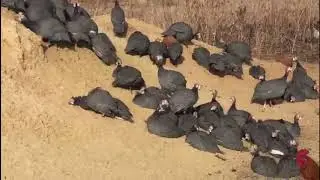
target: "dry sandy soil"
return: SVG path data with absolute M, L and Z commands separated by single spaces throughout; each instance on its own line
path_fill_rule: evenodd
M 44 54 L 40 47 L 40 38 L 16 22 L 13 13 L 1 8 L 1 52 L 1 83 L 2 88 L 1 105 L 1 138 L 2 172 L 1 179 L 33 179 L 55 180 L 60 179 L 94 179 L 98 180 L 147 179 L 252 179 L 265 179 L 252 173 L 250 166 L 251 155 L 247 152 L 238 152 L 224 149 L 226 161 L 222 161 L 211 154 L 194 149 L 184 142 L 184 138 L 174 139 L 166 139 L 149 134 L 146 129 L 145 121 L 152 111 L 140 108 L 132 103 L 133 94 L 125 90 L 116 89 L 111 86 L 113 66 L 109 67 L 104 65 L 90 50 L 84 49 L 69 50 L 52 47 Z M 198 81 L 202 86 L 198 103 L 203 103 L 211 100 L 210 89 L 217 89 L 221 96 L 218 100 L 227 108 L 231 105 L 227 98 L 234 94 L 238 100 L 238 108 L 249 110 L 256 118 L 283 118 L 292 121 L 295 112 L 301 112 L 304 116 L 304 120 L 300 122 L 302 129 L 302 134 L 299 142 L 301 147 L 310 148 L 312 157 L 319 163 L 319 117 L 317 113 L 319 104 L 317 100 L 311 100 L 301 103 L 291 104 L 285 103 L 261 113 L 261 106 L 249 103 L 255 85 L 257 81 L 248 76 L 248 67 L 244 66 L 245 75 L 243 80 L 239 80 L 232 77 L 219 78 L 210 74 L 194 62 L 191 57 L 194 46 L 184 49 L 185 62 L 180 66 L 176 68 L 168 63 L 167 68 L 177 69 L 187 77 L 189 87 Z M 77 95 L 83 95 L 96 86 L 100 86 L 110 91 L 113 96 L 121 98 L 131 109 L 136 123 L 132 124 L 122 121 L 104 118 L 99 115 L 68 105 L 69 97 Z M 139 58 L 126 55 L 123 50 L 127 40 L 113 37 L 109 16 L 101 16 L 94 18 L 102 32 L 106 32 L 117 47 L 119 56 L 123 59 L 124 63 L 140 69 L 148 85 L 158 85 L 156 74 L 157 69 L 151 63 L 148 57 Z M 136 20 L 129 19 L 130 31 L 138 30 L 143 31 L 152 39 L 159 37 L 160 29 Z M 261 64 L 266 68 L 268 77 L 273 78 L 283 75 L 284 67 L 277 63 L 254 60 L 256 64 Z M 318 65 L 304 64 L 311 76 L 319 81 L 319 71 Z M 212 47 L 206 46 L 212 52 L 221 50 Z

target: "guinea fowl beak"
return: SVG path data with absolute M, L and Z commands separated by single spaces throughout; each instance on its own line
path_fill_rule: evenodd
M 70 97 L 70 100 L 68 102 L 69 105 L 74 105 L 75 100 L 73 96 L 71 99 Z
M 260 75 L 258 79 L 260 80 L 264 80 L 265 78 L 265 76 L 264 75 Z

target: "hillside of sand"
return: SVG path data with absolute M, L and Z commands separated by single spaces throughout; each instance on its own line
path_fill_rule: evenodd
M 194 149 L 184 142 L 184 137 L 177 139 L 169 139 L 157 137 L 147 132 L 145 121 L 152 111 L 140 108 L 132 103 L 133 95 L 128 91 L 111 87 L 113 66 L 105 66 L 90 50 L 78 48 L 74 50 L 52 47 L 44 54 L 40 46 L 40 38 L 20 24 L 14 18 L 15 14 L 1 7 L 1 62 L 1 84 L 2 88 L 1 101 L 1 142 L 2 168 L 1 179 L 14 180 L 36 180 L 80 179 L 111 180 L 134 179 L 174 180 L 203 179 L 254 179 L 263 178 L 253 173 L 250 168 L 251 155 L 247 152 L 238 152 L 222 148 L 226 161 L 222 161 L 211 154 Z M 285 103 L 261 112 L 261 105 L 250 104 L 250 99 L 257 81 L 248 76 L 248 66 L 244 66 L 244 80 L 239 80 L 233 77 L 220 78 L 210 74 L 192 60 L 191 56 L 194 46 L 190 46 L 184 50 L 185 62 L 176 68 L 167 63 L 166 68 L 178 70 L 186 76 L 189 88 L 195 83 L 202 84 L 198 104 L 206 102 L 211 99 L 210 89 L 216 89 L 222 97 L 218 99 L 227 110 L 230 105 L 228 98 L 233 95 L 237 97 L 237 108 L 248 110 L 258 119 L 273 118 L 281 118 L 292 121 L 294 113 L 300 112 L 305 118 L 300 122 L 302 130 L 299 146 L 311 149 L 311 156 L 319 163 L 319 103 L 316 99 L 300 103 Z M 71 96 L 84 95 L 90 90 L 98 86 L 107 89 L 112 95 L 121 99 L 129 106 L 134 116 L 134 124 L 102 117 L 96 114 L 68 105 L 68 101 Z M 120 39 L 113 36 L 109 15 L 94 18 L 101 31 L 107 33 L 115 45 L 124 64 L 134 66 L 140 70 L 148 85 L 158 86 L 157 70 L 147 56 L 142 58 L 126 55 L 123 51 L 126 45 L 127 39 Z M 134 19 L 129 19 L 130 33 L 136 30 L 142 31 L 153 40 L 158 37 L 162 30 Z M 275 78 L 283 75 L 284 67 L 278 63 L 255 60 L 254 64 L 261 64 L 266 68 L 268 78 Z M 319 66 L 312 64 L 302 64 L 307 68 L 309 75 L 319 81 Z M 222 50 L 201 43 L 195 42 L 208 48 L 212 52 L 217 52 Z

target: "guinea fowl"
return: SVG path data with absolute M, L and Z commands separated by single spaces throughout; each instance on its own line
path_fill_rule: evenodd
M 169 58 L 171 63 L 176 66 L 179 64 L 182 64 L 183 60 L 182 56 L 181 56 L 183 52 L 183 48 L 181 44 L 177 42 L 176 43 L 172 43 L 171 45 L 167 47 L 168 55 Z
M 116 49 L 112 42 L 111 41 L 105 33 L 99 33 L 92 38 L 91 39 L 92 49 L 102 62 L 109 66 L 119 61 L 119 59 L 116 53 Z
M 118 60 L 117 65 L 112 74 L 112 76 L 114 79 L 113 83 L 112 81 L 112 86 L 115 87 L 119 87 L 124 89 L 137 90 L 141 89 L 141 88 L 146 86 L 143 78 L 140 71 L 137 69 L 133 67 L 129 66 L 122 66 L 120 62 Z
M 126 36 L 128 28 L 128 23 L 127 23 L 125 18 L 125 14 L 123 10 L 120 6 L 118 0 L 115 0 L 115 4 L 111 11 L 111 20 L 113 27 L 113 31 L 115 34 L 115 35 L 119 37 Z
M 209 56 L 208 61 L 208 68 L 209 72 L 220 77 L 224 77 L 227 73 L 226 74 L 227 68 L 227 62 L 223 60 L 223 56 L 224 55 L 220 54 L 213 53 L 213 54 Z
M 287 79 L 288 73 L 291 71 L 288 67 L 283 77 L 266 81 L 267 80 L 263 80 L 258 83 L 255 88 L 254 93 L 251 99 L 251 103 L 255 103 L 264 104 L 264 109 L 266 108 L 266 104 L 268 100 L 269 101 L 271 107 L 271 101 L 274 99 L 284 98 L 283 97 L 288 86 Z
M 238 41 L 233 41 L 226 46 L 225 51 L 240 58 L 242 62 L 247 63 L 245 64 L 251 65 L 252 58 L 251 53 L 251 49 L 249 45 L 247 43 Z
M 181 73 L 177 71 L 164 69 L 163 66 L 159 66 L 158 69 L 158 80 L 161 87 L 163 89 L 169 93 L 172 93 L 178 90 L 187 88 L 186 87 L 186 84 L 187 82 L 185 78 Z
M 250 152 L 254 155 L 251 161 L 251 168 L 253 172 L 263 176 L 270 177 L 276 177 L 278 168 L 276 161 L 272 157 L 260 155 L 260 153 L 261 152 L 257 151 L 256 146 L 253 146 L 254 148 L 252 152 Z
M 161 66 L 165 64 L 167 55 L 168 53 L 167 49 L 164 43 L 163 43 L 159 41 L 154 41 L 150 43 L 149 49 L 148 53 L 152 62 L 158 66 Z
M 260 80 L 264 80 L 265 78 L 265 69 L 259 65 L 257 66 L 251 66 L 249 70 L 249 74 L 254 78 Z
M 186 89 L 188 88 L 178 90 L 173 93 L 169 100 L 169 104 L 171 109 L 174 113 L 182 112 L 186 112 L 189 108 L 192 108 L 194 104 L 198 101 L 198 90 L 200 89 L 200 85 L 196 84 L 195 83 L 192 89 Z
M 239 79 L 242 79 L 243 71 L 242 67 L 242 63 L 238 57 L 233 55 L 229 53 L 223 53 L 221 54 L 212 54 L 209 58 L 209 71 L 213 74 L 223 77 L 226 75 L 230 75 L 234 76 Z
M 62 23 L 57 19 L 51 17 L 34 22 L 35 21 L 31 21 L 26 17 L 22 15 L 22 16 L 20 20 L 22 24 L 38 35 L 41 36 L 44 44 L 42 44 L 44 49 L 45 50 L 51 46 L 55 44 L 60 45 L 69 45 L 73 44 L 71 39 L 70 34 Z
M 207 69 L 209 68 L 209 60 L 208 60 L 210 56 L 210 53 L 206 48 L 202 47 L 197 47 L 199 48 L 195 48 L 192 54 L 192 59 L 196 61 L 197 63 L 198 64 L 203 67 Z
M 219 149 L 215 136 L 212 134 L 208 134 L 204 132 L 199 131 L 195 131 L 186 135 L 186 137 L 185 141 L 194 148 L 199 150 L 202 151 L 214 153 L 219 153 L 223 154 L 221 150 Z
M 211 101 L 197 106 L 196 108 L 195 106 L 195 110 L 200 114 L 202 114 L 206 112 L 212 111 L 214 112 L 220 117 L 224 115 L 224 111 L 222 106 L 221 105 L 216 99 L 218 95 L 217 89 L 216 91 L 215 89 L 212 93 L 212 97 Z
M 151 109 L 156 109 L 162 100 L 167 99 L 168 99 L 168 97 L 164 91 L 156 87 L 151 86 L 151 87 L 143 88 L 139 90 L 133 99 L 133 103 L 141 107 Z
M 232 104 L 227 113 L 227 115 L 231 116 L 236 122 L 239 126 L 240 128 L 249 121 L 252 120 L 252 117 L 250 113 L 246 111 L 242 110 L 238 110 L 236 107 L 236 98 L 233 96 L 230 98 L 232 102 Z
M 295 142 L 293 138 L 288 134 L 282 133 L 277 129 L 267 124 L 265 124 L 260 120 L 257 122 L 250 122 L 246 124 L 245 124 L 243 129 L 245 132 L 245 138 L 255 144 L 259 150 L 261 152 L 270 154 L 274 156 L 279 157 L 294 153 L 296 152 L 296 147 L 294 146 Z
M 172 138 L 176 138 L 180 137 L 184 135 L 184 131 L 178 127 L 178 117 L 171 110 L 170 112 L 169 104 L 167 100 L 163 100 L 159 105 L 159 107 L 147 120 L 147 128 L 149 133 L 154 134 L 161 137 Z
M 311 99 L 315 99 L 319 98 L 319 94 L 317 85 L 315 81 L 308 75 L 306 71 L 300 63 L 301 62 L 297 61 L 296 60 L 295 65 L 296 66 L 293 72 L 292 81 L 294 84 L 298 84 L 301 88 L 301 90 L 304 94 L 306 98 Z
M 132 114 L 130 112 L 129 108 L 120 100 L 116 98 L 113 98 L 109 92 L 105 90 L 100 87 L 97 87 L 92 90 L 86 96 L 82 96 L 72 97 L 69 102 L 70 105 L 79 106 L 84 109 L 86 110 L 90 110 L 108 117 L 114 118 L 118 118 L 131 122 L 133 122 L 132 118 Z
M 160 33 L 164 36 L 171 36 L 175 37 L 175 39 L 181 43 L 185 44 L 186 45 L 190 43 L 193 38 L 198 37 L 199 33 L 197 33 L 193 34 L 193 30 L 192 30 L 191 26 L 184 22 L 177 22 L 173 24 L 167 29 L 167 30 L 162 33 Z
M 136 31 L 132 33 L 129 38 L 126 46 L 125 51 L 126 54 L 135 55 L 139 55 L 140 57 L 148 54 L 149 47 L 150 45 L 150 41 L 148 37 L 139 31 Z
M 242 143 L 241 139 L 242 137 L 240 132 L 236 129 L 230 127 L 224 126 L 220 127 L 219 127 L 213 130 L 212 132 L 215 136 L 218 144 L 228 149 L 239 151 L 243 151 L 244 149 L 243 143 Z

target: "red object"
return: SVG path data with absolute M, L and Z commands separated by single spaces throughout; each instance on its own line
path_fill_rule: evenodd
M 279 55 L 277 55 L 275 58 L 277 62 L 279 62 L 288 67 L 292 67 L 293 66 L 294 58 L 296 57 L 290 56 L 281 55 L 283 56 Z
M 314 160 L 310 158 L 307 154 L 309 154 L 309 151 L 305 149 L 300 149 L 302 150 L 299 150 L 296 156 L 296 161 L 298 165 L 300 168 L 300 177 L 301 175 L 304 179 L 305 180 L 319 180 L 319 166 Z
M 167 46 L 165 47 L 170 47 L 173 43 L 178 42 L 173 36 L 165 36 L 163 39 L 163 43 Z

